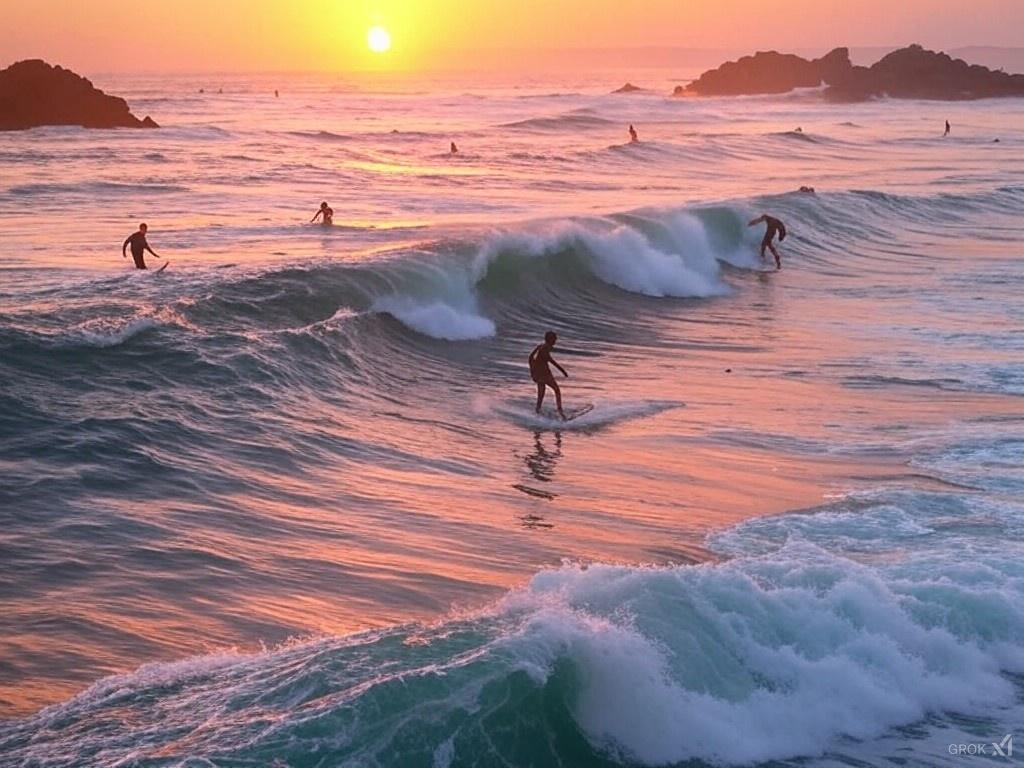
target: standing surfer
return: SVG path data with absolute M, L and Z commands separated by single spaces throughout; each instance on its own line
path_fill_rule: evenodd
M 136 269 L 147 269 L 144 258 L 144 251 L 149 251 L 155 258 L 162 258 L 152 250 L 147 241 L 146 236 L 148 229 L 147 224 L 141 223 L 138 230 L 127 238 L 124 242 L 122 248 L 122 256 L 126 259 L 126 250 L 130 244 L 132 254 Z
M 548 364 L 553 365 L 568 379 L 568 373 L 552 358 L 551 353 L 557 341 L 557 334 L 551 330 L 545 334 L 544 342 L 536 347 L 529 356 L 529 366 L 532 380 L 537 384 L 537 393 L 536 412 L 540 414 L 547 387 L 551 388 L 555 394 L 558 414 L 565 420 L 566 418 L 562 405 L 561 391 Z
M 638 134 L 634 126 L 631 123 L 629 126 L 629 131 L 630 139 L 631 143 L 638 143 Z
M 770 250 L 774 256 L 777 268 L 781 270 L 781 259 L 779 254 L 772 242 L 775 236 L 778 235 L 780 244 L 785 239 L 786 235 L 786 228 L 782 221 L 776 218 L 763 214 L 763 215 L 750 221 L 747 226 L 754 226 L 761 223 L 766 223 L 766 231 L 761 244 L 760 255 L 764 260 L 766 248 Z

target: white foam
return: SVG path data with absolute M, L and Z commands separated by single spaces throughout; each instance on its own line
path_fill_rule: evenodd
M 562 421 L 553 409 L 553 395 L 548 393 L 543 411 L 540 415 L 535 412 L 533 404 L 524 402 L 498 403 L 489 402 L 482 408 L 477 408 L 477 413 L 488 410 L 525 427 L 552 430 L 586 430 L 654 415 L 664 411 L 683 406 L 683 403 L 671 401 L 599 401 L 594 403 L 594 408 L 589 412 L 569 421 Z M 571 412 L 574 406 L 566 400 L 565 406 L 566 412 Z
M 72 331 L 64 341 L 66 346 L 83 346 L 105 348 L 120 345 L 135 336 L 146 331 L 161 326 L 158 321 L 149 317 L 142 317 L 125 322 L 102 319 L 83 324 Z
M 423 301 L 401 296 L 392 296 L 377 301 L 373 307 L 374 311 L 390 314 L 411 329 L 437 339 L 452 341 L 480 339 L 493 336 L 496 331 L 494 322 L 471 308 L 460 308 L 440 300 Z
M 489 266 L 500 254 L 510 252 L 530 258 L 550 257 L 571 249 L 579 253 L 589 270 L 602 281 L 630 292 L 656 297 L 707 297 L 728 293 L 728 288 L 720 278 L 718 265 L 701 222 L 689 214 L 679 213 L 669 218 L 675 243 L 672 251 L 658 248 L 640 230 L 624 225 L 612 226 L 603 221 L 557 223 L 537 232 L 506 233 L 493 237 L 482 249 L 476 260 L 475 271 L 479 279 L 485 275 Z
M 1002 585 L 1011 610 L 1000 633 L 984 623 L 976 632 L 948 607 L 956 600 L 967 606 L 983 592 L 968 583 L 945 582 L 941 592 L 922 589 L 910 597 L 897 580 L 808 544 L 787 546 L 770 558 L 668 568 L 570 567 L 539 573 L 526 589 L 506 599 L 506 609 L 529 616 L 520 632 L 504 642 L 524 670 L 540 683 L 548 679 L 557 661 L 571 661 L 578 684 L 573 714 L 594 745 L 648 766 L 696 759 L 731 765 L 822 754 L 845 738 L 872 739 L 896 726 L 920 721 L 930 712 L 982 713 L 1014 703 L 1014 687 L 1000 672 L 1024 666 L 1019 630 L 1024 629 L 1024 599 L 1009 583 Z

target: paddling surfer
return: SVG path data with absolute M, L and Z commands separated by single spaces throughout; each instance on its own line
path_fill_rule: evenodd
M 778 235 L 780 244 L 785 239 L 786 235 L 786 228 L 782 221 L 776 218 L 763 214 L 763 215 L 750 221 L 747 226 L 754 226 L 761 223 L 766 223 L 766 231 L 761 244 L 760 254 L 762 259 L 764 259 L 766 249 L 770 250 L 774 256 L 777 268 L 781 270 L 781 258 L 772 241 Z
M 544 342 L 536 347 L 529 356 L 529 364 L 531 377 L 537 385 L 537 393 L 536 412 L 540 414 L 547 387 L 551 388 L 555 394 L 558 414 L 565 420 L 566 418 L 562 405 L 561 391 L 553 376 L 550 365 L 554 365 L 567 379 L 569 374 L 552 358 L 551 353 L 557 341 L 557 334 L 551 330 L 545 334 Z
M 146 236 L 148 229 L 147 224 L 141 223 L 138 230 L 127 238 L 124 242 L 122 248 L 122 257 L 127 258 L 126 250 L 130 244 L 132 255 L 136 269 L 146 270 L 147 266 L 144 259 L 144 252 L 149 251 L 155 258 L 162 258 L 152 250 L 147 241 Z

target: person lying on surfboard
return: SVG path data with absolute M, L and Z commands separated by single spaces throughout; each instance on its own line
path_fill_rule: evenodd
M 141 222 L 138 231 L 129 236 L 124 242 L 122 248 L 122 256 L 126 259 L 126 250 L 130 244 L 136 269 L 147 269 L 144 258 L 144 251 L 148 250 L 155 258 L 162 258 L 152 250 L 147 241 L 146 236 L 148 229 L 147 224 Z
M 530 376 L 537 385 L 537 392 L 536 413 L 540 414 L 547 387 L 551 388 L 555 394 L 558 414 L 565 420 L 566 416 L 563 410 L 561 392 L 559 387 L 548 364 L 553 365 L 568 379 L 568 373 L 551 357 L 551 352 L 557 341 L 557 334 L 549 330 L 545 335 L 543 344 L 538 345 L 531 353 L 529 357 Z

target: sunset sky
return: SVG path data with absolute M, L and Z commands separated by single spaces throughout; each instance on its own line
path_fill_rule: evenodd
M 27 57 L 40 57 L 86 71 L 190 71 L 416 69 L 468 69 L 498 65 L 543 67 L 554 49 L 664 47 L 746 50 L 774 48 L 785 50 L 825 49 L 835 45 L 896 46 L 915 41 L 937 49 L 969 45 L 1024 46 L 1024 2 L 1017 0 L 645 0 L 630 3 L 619 0 L 436 0 L 427 3 L 410 0 L 158 0 L 140 3 L 133 0 L 0 0 L 0 66 Z M 386 29 L 394 40 L 390 52 L 373 54 L 367 47 L 367 30 L 376 24 Z

